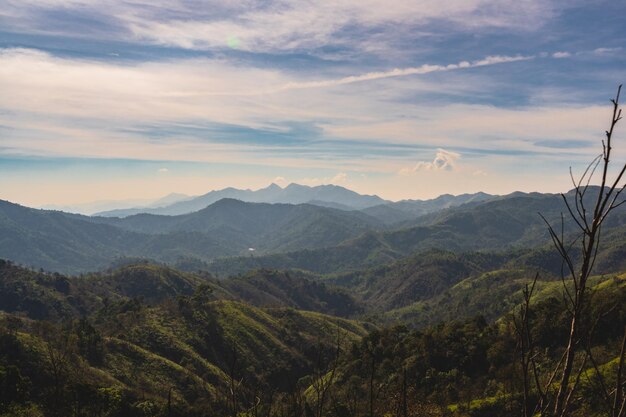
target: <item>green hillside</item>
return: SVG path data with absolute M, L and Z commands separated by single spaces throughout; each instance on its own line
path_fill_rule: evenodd
M 225 199 L 197 212 L 178 216 L 161 216 L 141 214 L 122 219 L 80 216 L 60 212 L 32 209 L 0 200 L 0 256 L 30 266 L 66 273 L 87 272 L 105 268 L 120 257 L 139 257 L 172 263 L 182 258 L 193 257 L 206 261 L 221 257 L 247 254 L 251 248 L 261 253 L 331 246 L 381 226 L 379 221 L 358 211 L 346 211 L 311 205 L 265 204 L 246 203 Z
M 555 224 L 559 224 L 560 215 L 565 207 L 559 196 L 547 194 L 514 194 L 507 196 L 474 201 L 427 215 L 398 229 L 385 231 L 382 222 L 360 211 L 347 211 L 305 204 L 300 205 L 249 203 L 228 199 L 221 200 L 197 212 L 176 216 L 164 216 L 141 214 L 121 219 L 72 215 L 59 212 L 32 209 L 0 201 L 0 257 L 38 268 L 67 273 L 86 272 L 105 268 L 120 258 L 136 257 L 174 264 L 183 259 L 193 258 L 210 263 L 209 270 L 221 276 L 242 273 L 258 268 L 281 269 L 301 269 L 323 274 L 362 269 L 385 264 L 420 251 L 441 249 L 458 252 L 475 251 L 502 251 L 541 246 L 549 242 L 548 233 L 539 213 Z M 611 216 L 604 233 L 619 244 L 626 242 L 626 206 L 622 206 Z M 573 231 L 571 222 L 566 224 L 565 233 Z M 616 253 L 610 263 L 620 258 Z
M 130 266 L 106 274 L 78 277 L 67 277 L 29 271 L 2 261 L 1 271 L 3 315 L 0 319 L 0 380 L 5 391 L 18 390 L 20 395 L 0 398 L 0 412 L 32 413 L 36 415 L 64 415 L 71 410 L 108 415 L 136 415 L 141 412 L 160 413 L 167 409 L 179 415 L 202 415 L 211 409 L 215 412 L 228 409 L 228 391 L 234 377 L 239 381 L 242 401 L 257 388 L 271 386 L 284 391 L 293 379 L 297 380 L 311 372 L 319 355 L 331 352 L 339 336 L 344 344 L 364 336 L 371 326 L 313 312 L 300 311 L 285 307 L 261 309 L 237 301 L 215 300 L 221 290 L 214 294 L 204 278 L 151 265 Z M 21 318 L 8 314 L 21 313 Z
M 550 244 L 549 234 L 540 213 L 554 225 L 560 225 L 560 215 L 566 208 L 560 196 L 552 194 L 525 193 L 514 193 L 510 195 L 470 203 L 426 215 L 411 223 L 406 223 L 398 230 L 367 232 L 353 239 L 349 239 L 334 247 L 296 251 L 264 256 L 227 258 L 214 260 L 209 266 L 210 270 L 221 275 L 235 274 L 258 268 L 285 269 L 301 269 L 323 274 L 357 270 L 389 263 L 417 252 L 438 249 L 457 252 L 479 251 L 502 252 L 542 247 Z M 622 206 L 612 214 L 604 233 L 607 243 L 603 250 L 611 259 L 604 263 L 606 269 L 620 262 L 626 241 L 626 206 Z M 573 221 L 564 223 L 564 233 L 571 234 L 575 230 Z M 594 194 L 590 191 L 588 195 L 590 200 Z M 618 251 L 613 255 L 609 255 L 609 251 Z
M 517 372 L 510 362 L 515 339 L 511 318 L 522 298 L 521 291 L 532 277 L 532 271 L 512 267 L 523 259 L 545 260 L 541 250 L 519 256 L 437 251 L 415 255 L 385 266 L 359 272 L 322 277 L 302 273 L 260 270 L 221 281 L 207 274 L 188 273 L 153 264 L 130 265 L 97 274 L 70 276 L 28 270 L 5 261 L 0 263 L 3 314 L 0 327 L 0 378 L 6 392 L 14 393 L 0 401 L 1 412 L 28 415 L 65 415 L 72 409 L 80 414 L 174 416 L 228 415 L 234 404 L 240 411 L 256 405 L 258 412 L 274 407 L 276 413 L 317 411 L 350 410 L 364 416 L 368 407 L 370 382 L 378 386 L 372 405 L 381 416 L 398 408 L 402 389 L 412 393 L 408 406 L 427 415 L 444 415 L 451 410 L 459 416 L 500 415 L 519 406 L 519 398 L 506 393 Z M 616 336 L 626 317 L 626 275 L 598 275 L 592 279 L 593 308 L 600 311 L 610 304 L 617 306 L 601 317 L 594 340 L 595 359 L 606 368 L 615 362 Z M 557 358 L 566 316 L 561 304 L 561 282 L 548 272 L 538 283 L 533 302 L 536 343 L 548 352 L 542 359 L 547 365 Z M 335 315 L 379 314 L 381 327 L 327 315 L 313 310 L 330 312 Z M 319 383 L 329 377 L 327 389 L 333 395 L 319 404 Z M 585 402 L 583 410 L 598 416 L 594 403 Z M 354 296 L 330 284 L 348 288 Z M 393 322 L 405 325 L 386 326 Z

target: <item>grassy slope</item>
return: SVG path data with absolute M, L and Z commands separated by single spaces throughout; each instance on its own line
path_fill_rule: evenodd
M 318 351 L 330 351 L 340 333 L 345 343 L 356 340 L 367 333 L 368 328 L 359 323 L 311 312 L 303 312 L 287 308 L 262 310 L 239 302 L 220 300 L 193 307 L 193 318 L 182 317 L 176 308 L 171 306 L 144 307 L 136 310 L 102 313 L 97 316 L 97 326 L 104 334 L 105 357 L 102 363 L 94 366 L 78 355 L 70 354 L 68 371 L 73 384 L 79 383 L 96 390 L 104 388 L 128 392 L 137 397 L 164 404 L 171 386 L 173 402 L 191 407 L 200 397 L 205 401 L 227 398 L 227 389 L 233 349 L 237 350 L 236 378 L 244 378 L 250 383 L 262 375 L 272 380 L 277 386 L 288 384 L 286 377 L 298 379 L 310 372 Z M 30 320 L 25 320 L 18 334 L 20 356 L 30 358 L 27 362 L 12 360 L 26 377 L 33 381 L 35 389 L 50 389 L 50 367 L 48 346 L 59 349 L 54 333 L 44 336 Z M 49 382 L 41 381 L 37 375 L 44 375 Z M 0 337 L 6 331 L 0 328 Z M 197 320 L 197 315 L 207 319 Z

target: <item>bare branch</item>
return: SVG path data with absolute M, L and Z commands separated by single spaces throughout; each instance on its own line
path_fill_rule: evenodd
M 576 223 L 583 233 L 587 231 L 587 227 L 582 225 L 581 223 L 578 219 L 578 218 L 574 213 L 565 195 L 564 194 L 560 194 L 566 206 L 571 217 Z M 576 208 L 580 217 L 583 219 L 585 218 L 583 216 L 579 209 L 579 205 L 580 204 L 576 203 Z M 585 219 L 582 221 L 586 223 Z
M 563 404 L 561 415 L 563 417 L 567 417 L 569 409 L 571 405 L 572 397 L 580 381 L 581 376 L 586 365 L 589 355 L 585 354 L 584 358 L 576 374 L 576 378 L 574 383 L 571 387 Z
M 624 399 L 622 399 L 623 390 L 622 385 L 622 375 L 624 363 L 626 352 L 626 327 L 625 327 L 623 336 L 617 373 L 617 377 L 615 393 L 613 411 L 613 416 L 618 417 L 622 415 L 624 410 Z M 618 412 L 618 407 L 620 409 Z
M 575 281 L 576 281 L 575 277 L 576 273 L 572 260 L 564 246 L 563 242 L 558 236 L 551 225 L 543 215 L 539 213 L 540 216 L 546 224 L 554 245 L 562 258 L 568 267 L 570 273 Z

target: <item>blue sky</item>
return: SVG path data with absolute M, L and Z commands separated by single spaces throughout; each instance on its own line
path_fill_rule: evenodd
M 568 188 L 568 166 L 578 169 L 595 156 L 609 117 L 608 100 L 626 77 L 626 3 L 605 1 L 493 0 L 424 0 L 218 1 L 0 0 L 0 198 L 31 205 L 70 204 L 99 200 L 158 198 L 171 192 L 198 194 L 224 187 L 260 188 L 271 183 L 336 184 L 391 199 L 434 197 L 442 193 L 536 191 L 558 192 Z M 617 157 L 626 158 L 626 146 L 616 146 Z M 626 139 L 622 129 L 615 140 Z

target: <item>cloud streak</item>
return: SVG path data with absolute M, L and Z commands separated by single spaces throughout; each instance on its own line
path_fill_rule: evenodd
M 355 75 L 334 79 L 304 82 L 290 82 L 279 88 L 266 92 L 276 92 L 293 89 L 321 88 L 337 86 L 367 81 L 373 81 L 387 78 L 408 76 L 415 75 L 423 75 L 435 72 L 439 72 L 480 67 L 499 64 L 530 60 L 535 58 L 532 56 L 515 55 L 517 56 L 489 56 L 473 62 L 463 61 L 455 64 L 443 65 L 439 65 L 425 64 L 419 67 L 399 68 L 387 71 L 379 72 L 372 72 L 360 75 Z

